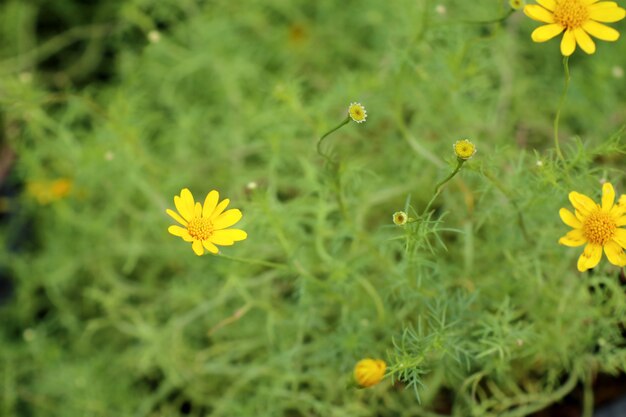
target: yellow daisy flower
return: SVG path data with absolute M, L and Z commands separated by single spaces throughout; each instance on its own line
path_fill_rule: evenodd
M 365 121 L 367 117 L 367 113 L 364 106 L 359 103 L 355 102 L 350 104 L 349 109 L 348 108 L 350 118 L 356 122 L 359 123 L 365 122 Z
M 476 148 L 474 144 L 470 141 L 466 139 L 457 141 L 453 145 L 453 149 L 455 154 L 459 159 L 466 160 L 470 159 L 476 152 Z
M 611 1 L 585 0 L 536 0 L 538 4 L 524 6 L 524 13 L 532 19 L 548 24 L 536 28 L 531 35 L 533 42 L 545 42 L 564 32 L 560 47 L 563 56 L 569 56 L 575 51 L 577 43 L 586 54 L 593 54 L 597 48 L 589 35 L 601 40 L 610 41 L 616 41 L 620 35 L 618 31 L 599 22 L 616 22 L 626 17 L 626 11 L 615 2 Z
M 626 230 L 619 226 L 626 226 L 626 207 L 615 203 L 615 192 L 613 186 L 608 182 L 603 185 L 601 205 L 596 203 L 589 197 L 574 191 L 569 194 L 569 199 L 575 210 L 575 214 L 565 208 L 561 208 L 559 213 L 563 222 L 574 229 L 558 240 L 560 244 L 572 247 L 586 245 L 577 263 L 578 270 L 582 272 L 595 267 L 601 259 L 603 249 L 610 263 L 621 267 L 626 266 L 626 255 L 623 250 L 626 246 Z
M 381 382 L 385 374 L 387 365 L 384 360 L 367 358 L 361 360 L 355 365 L 354 372 L 354 377 L 356 381 L 360 386 L 365 388 L 373 386 Z
M 174 196 L 174 203 L 178 213 L 168 208 L 165 212 L 184 227 L 173 225 L 167 229 L 170 234 L 180 237 L 187 242 L 191 242 L 193 251 L 199 256 L 203 255 L 205 249 L 216 255 L 219 251 L 216 245 L 225 246 L 233 245 L 237 241 L 241 241 L 247 238 L 247 232 L 237 229 L 227 229 L 239 221 L 242 217 L 241 211 L 237 209 L 225 210 L 231 200 L 225 199 L 218 204 L 220 194 L 214 190 L 208 193 L 203 205 L 199 202 L 195 202 L 192 193 L 186 188 L 181 191 L 180 196 Z

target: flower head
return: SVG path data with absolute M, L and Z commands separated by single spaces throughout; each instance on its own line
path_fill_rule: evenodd
M 381 382 L 385 374 L 387 365 L 384 360 L 367 358 L 361 360 L 355 365 L 354 372 L 354 377 L 356 381 L 360 386 L 365 388 L 373 386 Z
M 457 141 L 453 144 L 453 149 L 455 154 L 459 159 L 463 160 L 467 160 L 471 158 L 476 152 L 476 148 L 474 144 L 470 141 L 466 139 L 461 140 Z
M 365 107 L 359 103 L 355 102 L 351 103 L 348 110 L 350 118 L 354 121 L 358 123 L 360 123 L 365 122 L 365 121 L 367 117 L 367 113 Z
M 242 217 L 240 210 L 236 209 L 225 210 L 229 203 L 229 199 L 225 199 L 218 203 L 220 194 L 214 190 L 208 193 L 203 204 L 195 202 L 192 193 L 186 188 L 181 191 L 180 196 L 174 196 L 174 203 L 178 213 L 170 209 L 166 210 L 167 214 L 184 227 L 173 225 L 167 229 L 170 234 L 180 237 L 187 242 L 191 242 L 193 251 L 199 256 L 204 254 L 204 250 L 215 254 L 219 251 L 216 245 L 225 246 L 233 245 L 237 241 L 241 241 L 247 238 L 247 232 L 237 229 L 227 229 L 239 221 Z
M 608 182 L 603 185 L 601 204 L 595 203 L 591 198 L 574 191 L 569 194 L 569 199 L 575 209 L 574 213 L 565 208 L 561 208 L 559 213 L 563 222 L 574 229 L 559 239 L 559 243 L 571 247 L 586 245 L 577 263 L 578 270 L 582 272 L 595 267 L 601 259 L 603 249 L 610 263 L 619 266 L 626 266 L 626 255 L 623 250 L 626 246 L 626 229 L 619 227 L 626 225 L 626 206 L 615 204 L 615 192 L 613 186 Z
M 39 204 L 46 205 L 62 199 L 70 194 L 73 184 L 71 180 L 67 178 L 60 178 L 52 181 L 29 181 L 26 185 L 26 190 L 28 194 L 35 198 Z
M 509 0 L 509 4 L 512 9 L 517 10 L 518 10 L 525 6 L 525 1 L 523 0 Z
M 562 55 L 569 56 L 575 51 L 577 43 L 586 54 L 593 54 L 596 49 L 595 44 L 590 35 L 601 40 L 610 41 L 616 41 L 620 35 L 618 31 L 599 22 L 616 22 L 626 17 L 626 10 L 618 6 L 616 2 L 591 0 L 537 0 L 537 4 L 524 6 L 524 13 L 531 18 L 547 24 L 534 29 L 531 36 L 534 42 L 544 42 L 564 32 L 560 47 Z
M 393 223 L 399 226 L 403 226 L 407 223 L 408 219 L 407 213 L 403 211 L 399 211 L 394 213 L 392 217 Z

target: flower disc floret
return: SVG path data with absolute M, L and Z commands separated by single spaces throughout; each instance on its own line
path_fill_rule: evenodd
M 208 193 L 203 204 L 194 201 L 193 195 L 186 187 L 180 194 L 174 197 L 174 202 L 177 212 L 167 208 L 166 213 L 179 223 L 168 228 L 170 234 L 180 237 L 187 242 L 191 242 L 193 251 L 199 256 L 204 254 L 205 250 L 215 254 L 219 252 L 217 246 L 230 246 L 235 242 L 244 240 L 248 237 L 245 231 L 237 229 L 229 229 L 242 218 L 241 210 L 235 209 L 225 210 L 229 203 L 228 198 L 219 202 L 219 193 L 214 190 Z
M 355 102 L 351 103 L 348 110 L 350 118 L 354 121 L 358 123 L 360 123 L 365 122 L 365 121 L 367 117 L 367 113 L 365 107 L 359 103 Z
M 610 263 L 621 267 L 626 266 L 626 255 L 623 250 L 626 246 L 626 230 L 621 227 L 626 225 L 626 206 L 615 203 L 615 192 L 613 186 L 608 182 L 603 185 L 602 199 L 601 204 L 595 203 L 591 198 L 574 191 L 569 194 L 569 198 L 574 208 L 574 213 L 565 208 L 561 208 L 559 214 L 564 223 L 574 229 L 558 240 L 560 244 L 572 247 L 586 245 L 577 262 L 578 270 L 582 272 L 595 267 L 601 259 L 603 250 Z
M 591 37 L 606 41 L 615 41 L 620 37 L 620 32 L 602 23 L 616 22 L 623 19 L 626 15 L 626 10 L 618 6 L 616 2 L 610 1 L 578 0 L 537 0 L 538 4 L 526 5 L 523 13 L 535 20 L 546 24 L 533 31 L 531 37 L 534 42 L 545 42 L 563 33 L 560 47 L 562 55 L 569 56 L 575 51 L 577 45 L 588 54 L 593 54 L 597 48 Z

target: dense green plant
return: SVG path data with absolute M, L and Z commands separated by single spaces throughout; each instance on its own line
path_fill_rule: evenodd
M 624 193 L 626 97 L 626 41 L 601 44 L 593 57 L 577 53 L 568 60 L 572 79 L 559 124 L 564 162 L 554 154 L 553 122 L 563 87 L 563 70 L 558 43 L 532 44 L 529 35 L 534 26 L 520 11 L 499 22 L 509 9 L 506 1 L 318 1 L 268 0 L 264 2 L 148 0 L 94 3 L 87 13 L 68 0 L 53 3 L 15 0 L 0 5 L 2 144 L 17 155 L 8 183 L 45 183 L 61 178 L 72 180 L 71 194 L 44 203 L 29 191 L 4 199 L 0 264 L 14 278 L 14 297 L 0 307 L 0 414 L 10 416 L 437 416 L 524 416 L 558 401 L 580 383 L 585 387 L 585 413 L 592 408 L 591 384 L 596 373 L 623 373 L 626 365 L 625 339 L 626 299 L 618 269 L 604 260 L 588 274 L 575 269 L 580 250 L 556 244 L 569 229 L 557 215 L 572 189 L 599 199 L 602 180 Z M 172 197 L 187 186 L 200 198 L 216 188 L 242 210 L 247 240 L 221 250 L 226 256 L 197 257 L 187 245 L 167 234 Z M 352 366 L 364 356 L 386 359 L 390 378 L 370 389 L 354 389 Z M 365 124 L 349 123 L 324 140 L 334 163 L 316 153 L 318 138 L 342 120 L 351 101 L 360 101 L 368 110 Z M 479 149 L 433 201 L 435 186 L 457 166 L 451 144 L 467 136 Z M 61 33 L 38 32 L 37 24 L 52 7 L 65 17 Z M 401 228 L 392 223 L 392 214 L 403 209 L 414 220 Z

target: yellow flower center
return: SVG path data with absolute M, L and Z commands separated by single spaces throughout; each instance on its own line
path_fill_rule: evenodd
M 584 220 L 582 228 L 584 236 L 591 244 L 604 245 L 613 238 L 617 226 L 615 220 L 609 213 L 599 210 L 592 213 Z
M 554 12 L 554 18 L 555 22 L 568 29 L 574 29 L 582 26 L 589 18 L 589 12 L 587 7 L 579 0 L 562 0 L 557 2 Z
M 474 144 L 468 140 L 461 140 L 454 143 L 453 148 L 456 155 L 459 158 L 466 160 L 472 157 L 476 151 L 476 148 Z
M 194 218 L 188 223 L 187 228 L 189 233 L 194 239 L 203 241 L 209 239 L 213 233 L 213 224 L 208 219 L 204 218 Z

